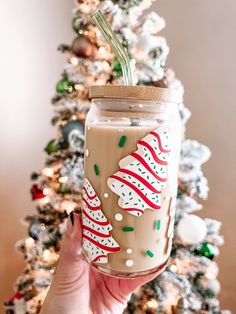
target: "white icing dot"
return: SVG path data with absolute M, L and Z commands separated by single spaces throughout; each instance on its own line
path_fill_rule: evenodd
M 120 128 L 119 127 L 118 132 L 124 132 L 124 129 Z
M 87 130 L 89 131 L 91 128 L 90 124 L 89 126 L 88 124 Z
M 107 198 L 109 197 L 109 194 L 108 193 L 104 193 L 104 197 Z
M 86 149 L 85 153 L 86 157 L 88 157 L 90 153 L 88 149 Z
M 126 250 L 128 254 L 131 254 L 132 252 L 132 250 L 133 249 L 129 248 Z
M 134 263 L 133 260 L 127 260 L 126 262 L 126 266 L 131 267 L 132 267 Z
M 123 219 L 123 215 L 119 213 L 118 212 L 115 216 L 115 220 L 120 221 L 124 220 Z

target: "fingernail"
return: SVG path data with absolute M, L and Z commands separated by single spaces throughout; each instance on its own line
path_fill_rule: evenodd
M 74 215 L 72 211 L 69 216 L 72 224 L 74 227 Z

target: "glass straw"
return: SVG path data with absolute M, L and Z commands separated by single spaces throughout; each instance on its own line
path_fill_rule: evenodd
M 131 60 L 126 49 L 121 43 L 115 34 L 106 20 L 101 10 L 97 10 L 92 16 L 92 18 L 102 33 L 109 44 L 116 55 L 121 65 L 122 69 L 123 77 L 124 81 L 124 85 L 135 85 L 134 82 L 133 70 L 132 69 Z

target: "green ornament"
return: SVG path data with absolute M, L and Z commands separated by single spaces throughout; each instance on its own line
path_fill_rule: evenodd
M 81 34 L 81 31 L 82 33 L 85 27 L 86 26 L 82 17 L 84 13 L 82 11 L 78 10 L 76 13 L 76 15 L 72 20 L 72 27 L 74 31 L 78 34 Z
M 33 181 L 38 179 L 39 175 L 37 172 L 33 172 L 31 175 L 31 180 Z
M 59 81 L 56 86 L 56 91 L 59 93 L 65 93 L 65 92 L 69 93 L 73 92 L 74 88 L 72 84 L 66 79 L 63 79 Z
M 77 34 L 78 30 L 78 19 L 79 18 L 75 17 L 72 19 L 72 27 L 73 29 Z
M 114 64 L 113 69 L 119 77 L 120 76 L 122 75 L 122 68 L 120 63 L 118 59 L 119 58 L 115 58 L 114 60 Z
M 51 154 L 59 151 L 60 150 L 60 146 L 57 141 L 58 140 L 53 139 L 50 141 L 49 142 L 45 148 L 45 151 L 49 154 L 47 155 L 51 155 Z
M 70 191 L 69 187 L 65 184 L 63 182 L 60 186 L 60 193 L 63 194 L 71 192 Z
M 215 256 L 216 254 L 216 250 L 214 246 L 211 244 L 206 242 L 204 243 L 203 243 L 196 248 L 195 253 L 196 254 L 202 256 L 204 256 L 212 260 Z

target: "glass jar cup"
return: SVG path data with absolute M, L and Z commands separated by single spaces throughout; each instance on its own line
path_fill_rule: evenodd
M 178 107 L 182 100 L 181 95 L 176 91 L 160 88 L 141 86 L 116 86 L 91 86 L 90 91 L 92 105 L 86 119 L 85 128 L 85 152 L 82 219 L 83 223 L 83 252 L 90 263 L 99 270 L 110 275 L 120 277 L 136 277 L 164 271 L 171 249 L 173 232 L 177 184 L 177 178 L 182 130 Z

